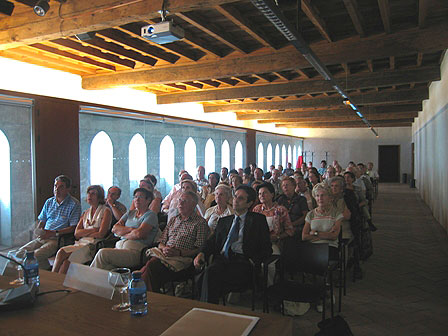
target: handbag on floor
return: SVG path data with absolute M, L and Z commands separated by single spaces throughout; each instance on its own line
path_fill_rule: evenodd
M 333 318 L 329 318 L 322 321 L 317 324 L 320 330 L 315 336 L 354 336 L 348 324 L 344 319 L 344 318 L 338 315 Z
M 371 232 L 369 228 L 364 228 L 361 230 L 360 237 L 360 259 L 364 261 L 368 259 L 373 253 L 373 244 Z

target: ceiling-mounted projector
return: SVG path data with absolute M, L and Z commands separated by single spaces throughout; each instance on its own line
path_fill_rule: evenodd
M 171 21 L 163 21 L 158 23 L 145 26 L 141 28 L 141 36 L 146 39 L 158 44 L 164 44 L 173 42 L 182 39 L 184 36 L 184 31 L 181 27 L 177 26 Z

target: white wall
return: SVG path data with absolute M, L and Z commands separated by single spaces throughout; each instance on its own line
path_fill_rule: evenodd
M 413 140 L 415 144 L 415 171 L 416 185 L 419 190 L 421 196 L 431 209 L 434 216 L 445 229 L 448 230 L 448 150 L 447 151 L 448 140 L 448 52 L 446 52 L 441 66 L 441 80 L 430 85 L 429 92 L 429 99 L 423 102 L 423 109 L 419 116 L 415 121 L 412 128 Z
M 360 162 L 373 162 L 375 167 L 378 168 L 378 145 L 400 145 L 400 180 L 403 173 L 409 174 L 411 170 L 411 127 L 385 128 L 376 128 L 379 135 L 378 139 L 367 127 L 365 128 L 327 129 L 314 129 L 310 136 L 305 139 L 304 146 L 307 155 L 306 160 L 310 161 L 311 157 L 309 152 L 314 152 L 314 158 L 313 163 L 315 167 L 319 167 L 320 161 L 326 158 L 325 152 L 329 152 L 327 162 L 330 164 L 336 158 L 343 168 L 347 167 L 349 161 Z

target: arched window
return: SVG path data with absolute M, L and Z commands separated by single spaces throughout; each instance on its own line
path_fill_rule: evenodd
M 288 151 L 287 162 L 291 162 L 289 163 L 293 164 L 292 149 L 290 144 L 288 147 Z
M 229 170 L 231 169 L 230 164 L 230 148 L 229 144 L 227 140 L 224 140 L 221 147 L 221 167 L 225 167 L 229 169 Z
M 235 169 L 243 168 L 243 152 L 242 145 L 240 141 L 238 141 L 235 146 Z
M 275 166 L 277 167 L 280 163 L 280 151 L 278 143 L 275 148 Z
M 191 176 L 194 176 L 195 173 L 197 168 L 196 163 L 197 165 L 196 152 L 196 144 L 193 138 L 189 137 L 186 142 L 185 144 L 184 151 L 184 169 L 188 171 Z
M 129 175 L 130 191 L 133 192 L 138 186 L 140 181 L 147 173 L 147 149 L 145 141 L 140 133 L 136 133 L 132 138 L 129 144 Z
M 296 145 L 294 145 L 293 150 L 293 160 L 292 165 L 293 163 L 293 168 L 295 168 L 297 163 L 298 157 L 297 153 L 297 149 Z
M 211 172 L 215 172 L 215 148 L 213 140 L 209 138 L 206 144 L 205 149 L 205 167 L 206 175 L 207 175 Z
M 272 150 L 272 146 L 270 142 L 267 147 L 267 152 L 266 167 L 268 171 L 269 169 L 269 168 L 273 163 L 272 164 L 273 160 L 272 154 L 273 156 Z
M 170 136 L 166 135 L 163 139 L 160 145 L 159 161 L 160 165 L 160 190 L 163 196 L 167 195 L 170 191 L 174 185 L 174 144 Z
M 91 143 L 90 148 L 90 185 L 101 185 L 106 191 L 113 183 L 113 146 L 110 138 L 105 131 L 101 131 L 96 134 Z
M 258 146 L 257 161 L 257 166 L 262 169 L 264 170 L 264 157 L 263 144 L 260 142 Z
M 282 163 L 281 163 L 284 168 L 286 168 L 286 148 L 284 144 L 282 146 L 282 153 L 281 151 L 282 159 Z
M 7 138 L 4 133 L 0 129 L 0 212 L 1 226 L 4 228 L 9 227 L 10 231 L 11 219 L 11 204 L 10 193 L 11 189 L 10 184 L 11 180 L 10 175 L 10 147 L 9 142 Z

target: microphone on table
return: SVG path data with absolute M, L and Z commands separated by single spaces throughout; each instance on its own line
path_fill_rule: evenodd
M 7 289 L 0 292 L 0 311 L 4 311 L 13 310 L 21 308 L 27 308 L 33 305 L 37 297 L 38 287 L 35 283 L 27 284 L 27 280 L 29 277 L 25 268 L 23 264 L 13 259 L 2 254 L 0 256 L 22 267 L 24 271 L 25 284 L 18 287 Z

